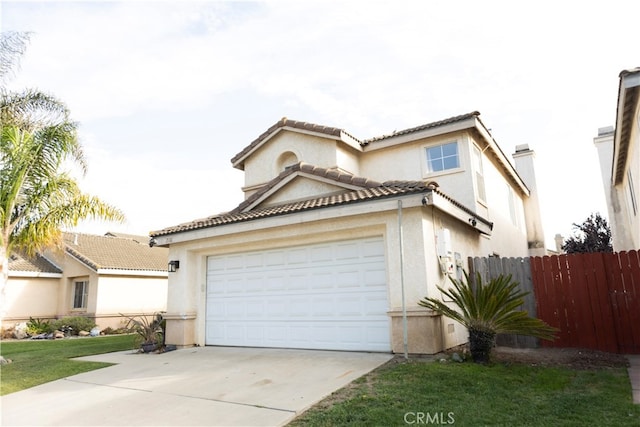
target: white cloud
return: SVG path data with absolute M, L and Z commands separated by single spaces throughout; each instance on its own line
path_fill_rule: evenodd
M 570 3 L 542 1 L 526 5 L 519 2 L 358 2 L 138 2 L 3 2 L 3 29 L 34 30 L 34 37 L 14 85 L 46 88 L 68 103 L 78 121 L 100 132 L 90 144 L 103 152 L 90 165 L 89 186 L 129 211 L 133 228 L 157 218 L 161 227 L 233 207 L 239 193 L 241 173 L 231 169 L 228 159 L 282 116 L 345 128 L 358 137 L 365 138 L 477 110 L 508 156 L 518 144 L 527 143 L 536 151 L 548 237 L 559 231 L 567 235 L 571 224 L 604 207 L 595 149 L 591 142 L 598 128 L 614 122 L 618 71 L 638 65 L 636 24 L 640 3 L 617 1 L 577 7 Z M 167 190 L 182 196 L 168 212 L 154 211 L 155 203 L 167 201 Z M 215 195 L 202 196 L 216 179 L 234 182 L 233 190 L 217 189 Z M 112 187 L 135 188 L 136 196 L 129 199 Z M 187 126 L 180 130 L 180 123 L 190 116 Z

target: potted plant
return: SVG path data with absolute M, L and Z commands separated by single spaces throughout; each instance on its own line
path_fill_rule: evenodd
M 476 275 L 476 282 L 474 286 L 465 271 L 465 281 L 460 281 L 449 277 L 455 288 L 444 289 L 438 286 L 439 290 L 450 299 L 460 311 L 454 309 L 444 302 L 434 298 L 423 298 L 418 304 L 459 322 L 468 329 L 470 350 L 474 363 L 485 363 L 489 362 L 496 335 L 500 333 L 508 333 L 532 336 L 548 340 L 554 340 L 557 330 L 539 319 L 530 317 L 526 311 L 520 311 L 519 307 L 524 303 L 524 297 L 528 293 L 517 290 L 518 283 L 512 280 L 511 275 L 505 276 L 501 275 L 491 280 L 487 283 L 483 283 L 480 273 Z
M 145 354 L 156 350 L 163 347 L 164 341 L 164 327 L 165 321 L 161 313 L 155 313 L 151 316 L 144 316 L 144 315 L 135 317 L 123 316 L 128 318 L 127 328 L 136 333 L 140 342 L 140 347 Z

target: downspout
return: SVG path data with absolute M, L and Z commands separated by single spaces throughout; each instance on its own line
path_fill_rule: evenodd
M 400 263 L 401 296 L 402 302 L 402 312 L 403 334 L 403 340 L 404 358 L 408 361 L 408 341 L 407 320 L 407 316 L 405 300 L 404 271 L 403 237 L 402 216 L 402 200 L 398 200 L 398 219 L 399 241 Z

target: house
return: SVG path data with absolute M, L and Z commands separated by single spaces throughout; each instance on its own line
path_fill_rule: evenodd
M 539 249 L 542 229 L 537 206 L 529 205 L 531 190 L 499 147 L 476 111 L 367 140 L 358 139 L 345 130 L 282 118 L 231 159 L 233 167 L 244 171 L 244 201 L 231 211 L 151 232 L 152 244 L 169 248 L 169 259 L 177 268 L 169 276 L 166 341 L 179 346 L 216 345 L 423 353 L 434 353 L 468 341 L 464 327 L 418 306 L 417 301 L 426 296 L 441 296 L 436 286 L 449 284 L 448 275 L 461 277 L 468 256 L 524 256 Z M 516 161 L 533 176 L 533 151 L 519 146 Z
M 100 328 L 110 327 L 115 328 L 122 327 L 125 320 L 121 314 L 132 316 L 166 310 L 167 282 L 167 262 L 168 250 L 163 248 L 149 248 L 148 237 L 109 233 L 103 236 L 75 233 L 63 233 L 63 251 L 48 251 L 31 258 L 16 254 L 12 255 L 9 264 L 9 279 L 5 291 L 5 304 L 2 322 L 5 327 L 34 318 L 49 319 L 71 316 L 85 316 L 93 318 Z
M 640 68 L 636 68 L 622 71 L 619 76 L 618 100 L 615 127 L 606 127 L 598 129 L 598 136 L 593 140 L 598 152 L 611 232 L 614 251 L 636 250 L 640 248 L 640 221 L 637 196 L 640 190 L 639 184 L 640 178 Z

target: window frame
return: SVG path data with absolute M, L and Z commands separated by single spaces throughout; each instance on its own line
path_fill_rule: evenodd
M 471 156 L 472 156 L 472 160 L 474 179 L 474 184 L 475 190 L 476 200 L 485 206 L 487 206 L 487 202 L 486 183 L 484 174 L 483 159 L 483 151 L 475 144 L 473 144 Z
M 72 290 L 72 310 L 86 310 L 87 308 L 88 297 L 89 279 L 84 279 L 82 280 L 74 280 Z M 82 285 L 82 293 L 83 294 L 79 295 L 78 290 L 78 285 Z M 79 296 L 80 297 L 80 306 L 75 305 Z
M 629 189 L 629 194 L 633 215 L 633 216 L 637 216 L 638 206 L 635 191 L 634 185 L 633 176 L 631 169 L 627 169 L 627 185 Z
M 458 172 L 464 170 L 463 165 L 463 159 L 460 141 L 456 139 L 457 140 L 452 140 L 435 144 L 431 144 L 422 146 L 422 159 L 425 170 L 425 176 L 434 176 Z M 432 170 L 432 164 L 429 158 L 429 150 L 443 146 L 455 144 L 456 149 L 457 167 L 446 168 L 439 170 Z M 443 159 L 450 156 L 443 156 L 439 159 Z

